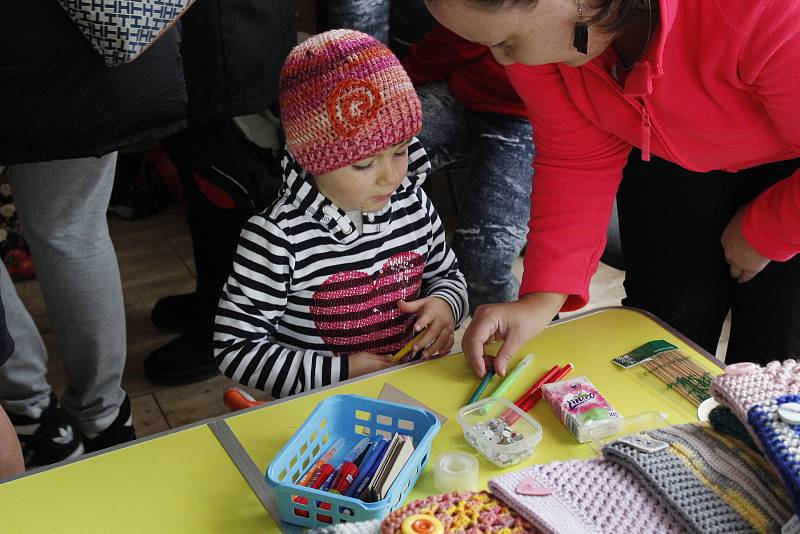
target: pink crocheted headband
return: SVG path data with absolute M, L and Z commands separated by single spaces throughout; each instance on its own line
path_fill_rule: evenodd
M 283 66 L 280 83 L 280 108 L 289 152 L 310 173 L 318 175 L 350 165 L 412 137 L 420 130 L 422 117 L 421 106 L 411 81 L 400 63 L 388 48 L 374 38 L 357 31 L 337 29 L 314 36 L 293 49 Z

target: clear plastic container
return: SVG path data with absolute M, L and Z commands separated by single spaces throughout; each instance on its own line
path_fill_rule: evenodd
M 619 425 L 611 426 L 607 425 L 592 429 L 589 432 L 592 446 L 596 453 L 601 453 L 604 446 L 622 437 L 634 434 L 645 433 L 649 431 L 658 429 L 669 425 L 667 413 L 649 412 L 645 412 L 625 419 Z
M 485 457 L 489 461 L 498 467 L 505 468 L 515 465 L 531 456 L 542 437 L 542 426 L 533 418 L 505 398 L 499 397 L 489 397 L 463 407 L 458 411 L 457 418 L 462 428 L 466 441 Z M 504 417 L 511 413 L 516 413 L 519 418 L 510 425 L 506 425 Z

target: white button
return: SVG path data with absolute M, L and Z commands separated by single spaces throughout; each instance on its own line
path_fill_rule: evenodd
M 800 424 L 800 403 L 791 402 L 783 404 L 778 407 L 778 415 L 782 421 L 790 425 L 796 425 Z
M 699 421 L 705 422 L 709 422 L 709 415 L 712 410 L 720 404 L 712 397 L 710 397 L 699 404 L 697 411 L 697 416 Z
M 725 374 L 730 375 L 740 375 L 749 373 L 758 369 L 758 367 L 755 363 L 749 362 L 739 362 L 741 363 L 736 363 L 726 366 L 725 370 Z

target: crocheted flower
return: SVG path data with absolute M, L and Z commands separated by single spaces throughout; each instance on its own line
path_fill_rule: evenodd
M 535 533 L 540 532 L 520 515 L 486 492 L 455 492 L 432 496 L 412 502 L 389 515 L 381 525 L 381 534 L 400 534 L 403 520 L 410 515 L 427 514 L 435 517 L 443 524 L 445 532 L 456 534 L 512 534 Z

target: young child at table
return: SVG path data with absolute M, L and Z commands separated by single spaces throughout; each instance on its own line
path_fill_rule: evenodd
M 389 367 L 391 356 L 425 328 L 412 348 L 425 358 L 451 350 L 454 331 L 467 310 L 466 284 L 446 239 L 440 218 L 421 187 L 431 164 L 416 137 L 422 121 L 420 102 L 405 71 L 391 51 L 369 35 L 350 30 L 331 30 L 305 41 L 291 52 L 283 67 L 280 83 L 280 105 L 287 150 L 283 160 L 284 185 L 275 204 L 244 224 L 232 271 L 224 288 L 215 320 L 214 353 L 221 369 L 228 377 L 271 394 L 276 399 Z

